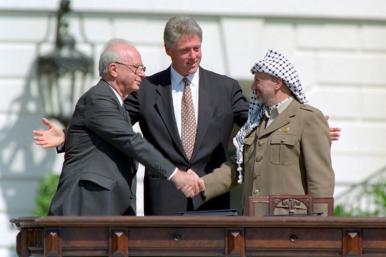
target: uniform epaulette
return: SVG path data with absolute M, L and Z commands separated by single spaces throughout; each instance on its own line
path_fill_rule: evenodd
M 311 106 L 306 104 L 302 104 L 300 108 L 301 109 L 312 112 L 314 112 L 314 107 Z

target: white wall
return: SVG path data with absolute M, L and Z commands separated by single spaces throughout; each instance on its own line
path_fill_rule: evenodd
M 267 49 L 274 47 L 286 53 L 294 61 L 300 72 L 310 103 L 331 116 L 330 124 L 344 128 L 341 140 L 333 144 L 332 153 L 337 182 L 337 194 L 343 190 L 345 184 L 358 182 L 365 176 L 386 164 L 386 83 L 384 79 L 386 72 L 386 4 L 383 0 L 362 1 L 358 0 L 322 1 L 293 0 L 281 1 L 246 0 L 242 1 L 205 1 L 201 0 L 191 1 L 166 0 L 162 1 L 143 0 L 132 3 L 127 1 L 77 0 L 72 2 L 75 12 L 71 18 L 71 32 L 77 37 L 80 48 L 97 59 L 99 51 L 106 40 L 115 37 L 126 38 L 138 46 L 150 74 L 167 67 L 169 63 L 162 46 L 162 33 L 164 24 L 170 16 L 180 14 L 193 15 L 203 28 L 204 34 L 202 66 L 244 81 L 252 79 L 249 70 L 256 60 L 262 57 Z M 34 207 L 34 197 L 37 181 L 50 171 L 59 171 L 62 160 L 54 151 L 44 151 L 33 145 L 31 130 L 40 127 L 39 120 L 42 114 L 35 78 L 35 60 L 38 55 L 47 52 L 51 47 L 54 25 L 53 13 L 58 5 L 58 1 L 32 0 L 4 1 L 0 2 L 0 89 L 2 93 L 0 105 L 0 256 L 14 256 L 15 231 L 8 222 L 10 218 L 31 215 Z M 81 36 L 82 27 L 86 37 Z

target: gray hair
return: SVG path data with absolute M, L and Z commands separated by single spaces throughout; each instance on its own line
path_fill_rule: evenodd
M 130 45 L 132 44 L 128 41 L 123 39 L 113 39 L 109 41 L 108 41 L 104 47 L 104 48 L 100 56 L 99 63 L 99 75 L 102 76 L 108 73 L 109 65 L 114 62 L 122 62 L 122 57 L 119 51 L 118 52 L 116 46 L 121 45 Z
M 170 18 L 166 24 L 164 31 L 164 42 L 167 48 L 173 48 L 174 45 L 179 38 L 182 34 L 187 35 L 198 35 L 200 39 L 201 42 L 202 40 L 202 30 L 201 28 L 198 24 L 193 18 L 185 16 L 177 16 Z

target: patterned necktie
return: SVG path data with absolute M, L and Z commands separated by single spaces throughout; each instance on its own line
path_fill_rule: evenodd
M 184 88 L 181 104 L 181 138 L 184 149 L 187 156 L 190 161 L 192 154 L 196 137 L 196 120 L 195 116 L 192 96 L 190 84 L 189 80 L 187 78 L 183 78 Z

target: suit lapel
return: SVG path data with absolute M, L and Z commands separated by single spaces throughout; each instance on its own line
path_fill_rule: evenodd
M 286 125 L 290 122 L 290 118 L 296 115 L 296 110 L 298 109 L 299 105 L 299 104 L 296 100 L 292 100 L 292 101 L 285 111 L 279 115 L 268 127 L 269 128 L 265 128 L 266 122 L 262 122 L 262 123 L 260 127 L 260 137 L 264 136 L 273 132 Z
M 131 123 L 131 121 L 127 111 L 126 110 L 123 105 L 120 105 L 120 103 L 117 103 L 121 106 L 120 107 L 119 107 L 122 114 L 125 120 Z
M 161 84 L 156 85 L 155 107 L 170 135 L 178 149 L 186 158 L 178 130 L 174 113 L 173 102 L 171 90 L 170 68 L 163 72 L 163 76 L 160 80 Z
M 124 107 L 119 101 L 113 90 L 109 84 L 103 80 L 100 80 L 98 83 L 98 85 L 102 85 L 104 90 L 106 90 L 106 92 L 109 96 L 113 98 L 117 105 L 118 110 L 119 110 L 122 115 L 124 119 L 130 123 L 131 123 L 130 117 L 129 117 L 128 113 Z
M 210 99 L 217 92 L 212 92 L 212 84 L 207 75 L 207 73 L 204 69 L 200 68 L 199 79 L 199 96 L 197 124 L 197 132 L 195 144 L 192 156 L 192 160 L 194 158 L 199 148 L 199 146 L 203 141 L 210 122 L 210 118 L 212 117 L 214 108 L 212 108 Z

